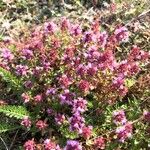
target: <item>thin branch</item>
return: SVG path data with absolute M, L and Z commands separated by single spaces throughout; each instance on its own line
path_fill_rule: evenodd
M 125 26 L 128 26 L 133 22 L 139 19 L 143 16 L 148 15 L 146 14 L 150 13 L 150 9 L 148 10 L 143 12 L 136 17 L 129 21 Z
M 11 149 L 13 145 L 17 135 L 19 130 L 17 130 L 15 135 L 13 139 L 9 148 L 9 150 L 11 150 Z
M 0 138 L 4 145 L 6 149 L 7 150 L 9 150 L 5 142 L 1 136 Z

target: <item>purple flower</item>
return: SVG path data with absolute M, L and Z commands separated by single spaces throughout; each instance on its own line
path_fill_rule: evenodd
M 33 57 L 33 53 L 32 50 L 27 49 L 23 49 L 22 51 L 22 55 L 24 59 L 31 59 Z
M 33 86 L 32 81 L 28 80 L 30 81 L 25 81 L 24 86 L 27 88 L 31 88 Z
M 64 93 L 63 94 L 59 94 L 61 95 L 59 96 L 61 104 L 66 104 L 71 105 L 73 101 L 75 94 L 70 92 L 69 90 L 64 90 Z
M 43 62 L 42 64 L 44 71 L 49 71 L 51 67 L 49 66 L 51 65 L 50 62 Z
M 50 108 L 49 107 L 46 111 L 48 115 L 53 115 L 54 111 Z
M 93 33 L 89 31 L 88 31 L 84 33 L 83 40 L 84 43 L 88 43 L 96 40 L 94 38 L 93 36 Z
M 86 67 L 82 64 L 80 64 L 77 68 L 77 74 L 81 76 L 84 76 L 86 73 Z
M 116 125 L 121 124 L 125 124 L 127 121 L 124 110 L 116 110 L 118 111 L 114 111 L 113 114 L 113 121 Z
M 88 59 L 88 61 L 93 62 L 95 60 L 99 59 L 100 55 L 100 51 L 99 53 L 97 46 L 93 45 L 89 47 L 87 53 L 86 52 L 84 56 L 86 56 L 84 57 Z
M 149 112 L 145 110 L 143 113 L 144 119 L 148 122 L 150 122 L 150 112 Z
M 14 58 L 14 56 L 10 50 L 8 49 L 2 49 L 1 52 L 0 56 L 5 60 L 10 61 Z
M 62 114 L 57 114 L 55 117 L 55 122 L 59 125 L 61 125 L 65 120 L 65 116 Z
M 73 140 L 69 140 L 68 139 L 67 144 L 64 149 L 65 150 L 82 150 L 82 147 L 78 141 Z
M 28 68 L 29 70 L 28 66 L 24 65 L 17 65 L 16 68 L 16 74 L 22 76 L 26 76 L 28 72 Z
M 43 71 L 43 67 L 38 66 L 37 65 L 33 71 L 34 75 L 37 76 Z
M 86 104 L 87 106 L 87 101 L 82 98 L 78 97 L 80 98 L 74 100 L 73 105 L 73 113 L 77 112 L 81 113 L 79 112 L 83 112 L 86 111 L 87 107 Z
M 57 91 L 56 88 L 51 88 L 53 87 L 49 88 L 48 88 L 46 92 L 47 97 L 49 95 L 55 95 L 56 91 Z
M 70 125 L 70 130 L 73 131 L 77 131 L 80 135 L 82 132 L 82 128 L 86 125 L 84 123 L 85 121 L 83 117 L 82 117 L 80 113 L 76 112 L 77 113 L 74 113 L 72 117 L 69 119 Z

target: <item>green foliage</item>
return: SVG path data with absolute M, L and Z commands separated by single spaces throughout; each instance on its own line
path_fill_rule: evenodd
M 68 125 L 65 125 L 61 126 L 59 130 L 60 130 L 61 134 L 67 139 L 69 138 L 70 139 L 74 139 L 78 137 L 78 134 L 75 132 L 70 132 L 70 129 L 69 131 Z
M 0 68 L 0 75 L 4 81 L 8 83 L 9 88 L 13 88 L 11 89 L 15 88 L 15 90 L 18 89 L 16 90 L 21 90 L 22 87 L 21 82 L 18 78 L 17 80 L 17 76 L 16 78 L 13 74 L 12 75 L 10 71 L 8 71 L 5 69 L 1 67 Z
M 19 126 L 9 125 L 11 124 L 5 123 L 0 123 L 0 134 L 5 132 L 14 130 L 18 128 L 19 128 Z
M 132 87 L 135 83 L 136 81 L 133 79 L 126 79 L 125 84 L 128 88 Z
M 0 106 L 0 113 L 3 113 L 7 116 L 11 118 L 12 117 L 16 118 L 17 119 L 22 119 L 26 116 L 29 116 L 29 112 L 27 111 L 25 107 L 21 106 L 6 105 L 4 106 Z

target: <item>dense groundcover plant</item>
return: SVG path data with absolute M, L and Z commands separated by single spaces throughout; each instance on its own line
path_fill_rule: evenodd
M 30 135 L 22 145 L 25 150 L 34 150 L 38 149 L 51 150 L 58 150 L 62 149 L 67 150 L 98 149 L 114 149 L 123 147 L 128 149 L 128 146 L 134 145 L 140 143 L 139 139 L 138 132 L 142 134 L 141 138 L 144 144 L 148 144 L 148 129 L 150 118 L 150 112 L 146 110 L 137 109 L 137 102 L 134 98 L 131 102 L 127 96 L 128 90 L 136 78 L 137 74 L 142 70 L 142 66 L 148 62 L 149 53 L 142 50 L 134 44 L 128 54 L 125 58 L 115 58 L 116 49 L 124 43 L 128 42 L 130 34 L 126 27 L 120 25 L 108 32 L 103 30 L 97 21 L 94 21 L 85 29 L 83 25 L 72 23 L 66 18 L 62 18 L 59 23 L 51 21 L 46 23 L 41 27 L 36 28 L 28 37 L 21 42 L 9 39 L 2 42 L 0 52 L 0 73 L 3 84 L 9 83 L 8 97 L 15 100 L 0 107 L 0 112 L 4 113 L 8 116 L 17 118 L 22 129 Z M 146 136 L 147 141 L 143 141 Z

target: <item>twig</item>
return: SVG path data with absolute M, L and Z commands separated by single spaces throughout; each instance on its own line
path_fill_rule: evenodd
M 9 150 L 11 150 L 11 149 L 13 145 L 17 135 L 19 130 L 17 130 L 15 135 L 13 139 L 9 148 Z
M 143 16 L 148 15 L 146 14 L 150 13 L 150 10 L 143 12 L 140 14 L 135 18 L 134 18 L 128 22 L 125 26 L 127 26 L 131 24 L 133 22 L 139 19 Z
M 7 150 L 9 150 L 5 142 L 1 136 L 0 138 L 4 145 L 6 149 Z

